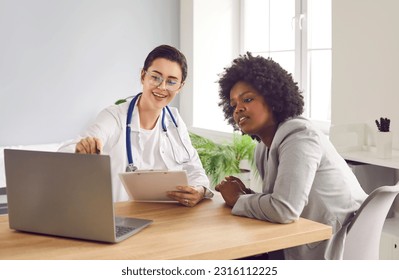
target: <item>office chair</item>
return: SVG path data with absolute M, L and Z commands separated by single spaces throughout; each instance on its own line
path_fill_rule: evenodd
M 348 231 L 344 247 L 343 260 L 378 260 L 381 234 L 385 220 L 395 198 L 399 192 L 399 182 L 393 186 L 383 186 L 373 190 L 360 207 L 348 228 Z

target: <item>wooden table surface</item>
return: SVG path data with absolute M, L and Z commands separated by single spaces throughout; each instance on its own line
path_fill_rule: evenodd
M 299 219 L 296 223 L 286 224 L 275 224 L 243 217 L 233 216 L 230 208 L 226 206 L 218 192 L 212 200 L 205 200 L 195 207 L 189 208 L 177 204 L 159 203 L 120 202 L 115 204 L 117 215 L 134 217 L 155 220 L 152 224 L 137 234 L 117 244 L 110 244 L 20 232 L 9 229 L 7 215 L 0 216 L 0 259 L 135 259 L 139 260 L 186 259 L 235 259 L 286 248 L 331 238 L 331 227 L 305 219 Z

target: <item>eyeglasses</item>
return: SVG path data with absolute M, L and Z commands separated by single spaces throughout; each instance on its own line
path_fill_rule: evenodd
M 169 91 L 175 91 L 179 89 L 181 87 L 182 83 L 180 83 L 177 79 L 171 78 L 167 78 L 166 80 L 159 74 L 155 72 L 149 72 L 145 71 L 144 70 L 145 74 L 149 75 L 150 79 L 149 80 L 151 86 L 158 87 L 165 81 L 165 89 Z

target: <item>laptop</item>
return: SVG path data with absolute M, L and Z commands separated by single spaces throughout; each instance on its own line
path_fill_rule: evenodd
M 106 155 L 91 155 L 68 153 L 4 149 L 4 153 L 9 223 L 9 228 L 21 231 L 72 238 L 114 243 L 119 242 L 135 234 L 150 224 L 152 220 L 141 219 L 126 217 L 114 217 L 114 210 L 110 166 L 110 157 Z
M 176 186 L 188 186 L 188 180 L 186 170 L 150 170 L 144 171 L 136 170 L 138 171 L 131 172 L 119 173 L 119 176 L 131 200 L 142 202 L 164 202 L 177 203 L 177 201 L 167 196 L 167 191 L 179 191 Z

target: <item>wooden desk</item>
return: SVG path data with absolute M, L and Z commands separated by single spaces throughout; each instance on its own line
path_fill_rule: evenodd
M 175 204 L 122 202 L 116 204 L 116 211 L 118 215 L 130 216 L 154 220 L 154 223 L 137 234 L 118 244 L 108 244 L 18 232 L 9 229 L 7 215 L 0 216 L 0 259 L 137 259 L 141 260 L 160 259 L 234 259 L 327 239 L 331 237 L 331 227 L 326 225 L 303 219 L 291 224 L 274 224 L 253 219 L 235 216 L 231 215 L 231 209 L 226 206 L 220 195 L 216 194 L 213 200 L 206 200 L 195 207 L 189 208 Z

